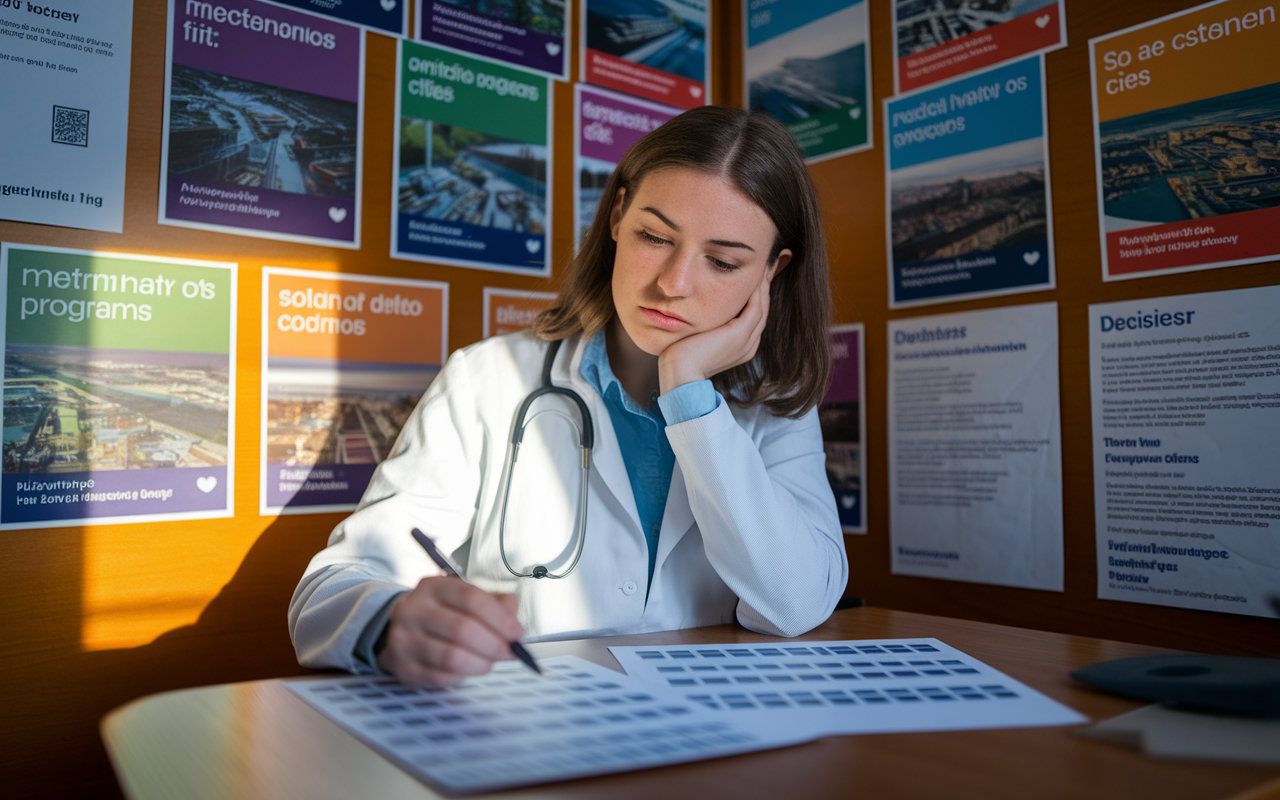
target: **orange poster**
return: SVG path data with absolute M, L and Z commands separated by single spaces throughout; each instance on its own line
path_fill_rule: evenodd
M 523 330 L 531 326 L 538 313 L 550 306 L 557 296 L 553 293 L 523 291 L 488 287 L 484 287 L 483 336 L 487 338 L 492 335 L 502 335 Z
M 350 275 L 266 267 L 263 280 L 262 482 L 260 504 L 262 514 L 321 512 L 355 508 L 378 463 L 385 459 L 410 413 L 443 364 L 446 356 L 447 283 Z
M 1279 3 L 1266 0 L 1220 0 L 1090 41 L 1101 241 L 1105 280 L 1115 280 L 1273 260 L 1280 254 L 1280 130 L 1280 33 Z

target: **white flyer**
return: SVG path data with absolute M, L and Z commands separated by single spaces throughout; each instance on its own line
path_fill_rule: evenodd
M 888 323 L 889 391 L 889 461 L 892 573 L 1060 591 L 1064 580 L 1057 314 L 1055 302 L 939 316 L 895 320 Z
M 811 731 L 798 724 L 753 725 L 749 720 L 729 718 L 683 700 L 672 690 L 648 686 L 636 679 L 573 656 L 539 659 L 542 674 L 534 674 L 518 661 L 499 662 L 489 675 L 472 678 L 455 687 L 409 688 L 389 677 L 365 675 L 283 681 L 284 686 L 325 716 L 415 776 L 453 793 L 468 793 L 680 763 L 795 744 L 814 737 Z
M 1090 370 L 1099 598 L 1271 617 L 1280 616 L 1280 535 L 1280 475 L 1275 458 L 1280 438 L 1280 286 L 1090 305 Z
M 4 147 L 0 149 L 0 219 L 122 233 L 127 144 L 133 0 L 59 0 L 53 5 L 25 0 L 0 0 L 0 86 L 4 86 Z
M 616 646 L 609 649 L 629 675 L 659 686 L 680 690 L 688 700 L 760 727 L 801 725 L 814 736 L 1064 725 L 1088 721 L 1079 714 L 970 656 L 933 638 L 909 639 L 720 644 L 688 646 Z

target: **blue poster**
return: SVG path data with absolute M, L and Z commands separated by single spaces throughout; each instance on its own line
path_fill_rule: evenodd
M 893 308 L 1054 288 L 1054 266 L 1043 59 L 1039 55 L 913 93 L 884 100 L 890 304 Z
M 269 3 L 352 24 L 374 32 L 400 37 L 408 36 L 409 29 L 409 10 L 410 0 L 261 0 Z

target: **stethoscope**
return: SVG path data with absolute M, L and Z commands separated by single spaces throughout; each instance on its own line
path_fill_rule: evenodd
M 511 442 L 511 455 L 504 471 L 504 487 L 499 530 L 499 550 L 504 565 L 509 572 L 519 578 L 564 578 L 574 570 L 582 554 L 585 541 L 588 484 L 591 454 L 594 438 L 592 417 L 586 403 L 578 393 L 569 388 L 554 386 L 551 381 L 552 365 L 562 342 L 554 341 L 549 345 L 543 365 L 541 386 L 526 397 L 516 413 Z M 577 523 L 574 532 L 578 542 L 573 560 L 562 573 L 552 573 L 546 566 L 537 565 L 528 573 L 517 572 L 508 561 L 505 546 L 505 523 L 512 477 L 524 431 L 528 423 L 542 414 L 551 414 L 565 418 L 579 433 L 582 471 Z M 582 421 L 581 425 L 568 414 L 554 409 L 546 409 L 536 412 L 526 421 L 526 412 L 537 398 L 552 394 L 558 394 L 567 397 L 577 405 Z

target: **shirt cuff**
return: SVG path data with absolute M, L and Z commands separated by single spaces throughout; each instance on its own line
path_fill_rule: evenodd
M 374 647 L 389 623 L 389 614 L 394 603 L 403 592 L 399 592 L 391 597 L 377 612 L 369 621 L 357 640 L 354 650 L 355 659 L 374 672 L 379 673 L 383 672 L 377 664 L 377 655 L 374 651 Z
M 704 416 L 717 409 L 722 401 L 709 379 L 705 379 L 684 384 L 658 397 L 658 403 L 664 419 L 667 425 L 674 425 Z

